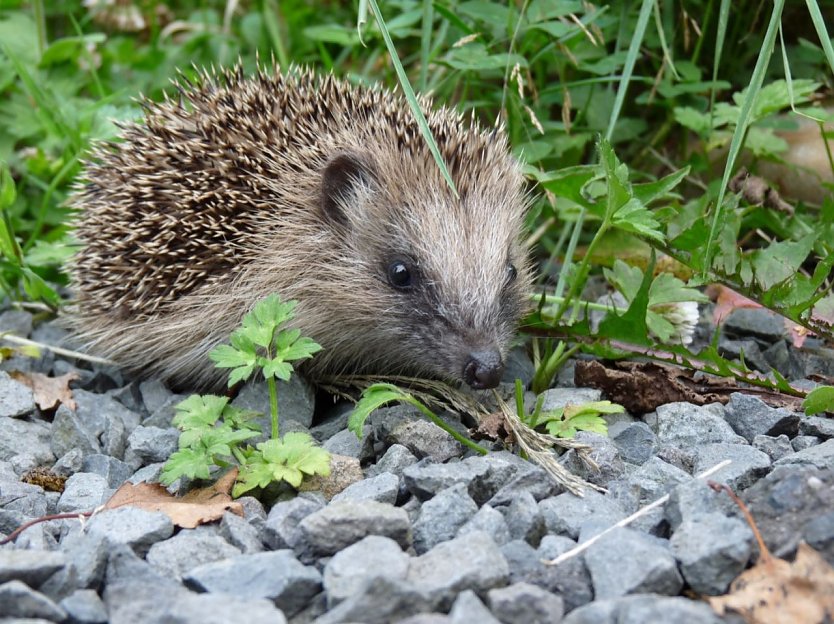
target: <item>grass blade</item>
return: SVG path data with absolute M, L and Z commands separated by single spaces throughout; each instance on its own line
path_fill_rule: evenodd
M 731 140 L 721 184 L 707 241 L 703 274 L 704 278 L 708 275 L 714 253 L 713 247 L 723 206 L 723 202 L 728 184 L 736 161 L 742 148 L 747 129 L 750 123 L 752 109 L 762 85 L 767 68 L 773 52 L 785 0 L 775 0 L 774 6 L 757 61 L 741 107 L 737 124 Z
M 824 19 L 822 15 L 816 0 L 805 0 L 822 47 L 832 72 L 834 72 L 834 49 L 826 28 Z
M 627 89 L 630 82 L 651 13 L 656 0 L 643 0 L 637 23 L 631 41 L 627 55 L 609 123 L 605 136 L 606 140 L 610 141 L 625 99 Z
M 712 84 L 710 87 L 710 128 L 712 126 L 715 98 L 715 84 L 717 80 L 718 72 L 726 36 L 729 18 L 730 0 L 721 0 L 716 38 L 716 45 L 713 65 Z
M 410 108 L 414 114 L 420 130 L 444 178 L 455 197 L 460 197 L 437 145 L 433 137 L 427 121 L 420 107 L 415 94 L 400 60 L 376 0 L 367 0 L 373 12 L 396 72 L 399 81 Z

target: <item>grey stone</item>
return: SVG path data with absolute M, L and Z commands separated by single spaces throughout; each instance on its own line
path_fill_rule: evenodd
M 307 602 L 321 590 L 321 575 L 314 568 L 301 564 L 289 550 L 274 551 L 242 555 L 223 560 L 205 564 L 192 569 L 184 578 L 185 584 L 195 590 L 228 594 L 245 599 L 265 598 L 273 601 L 283 612 L 291 617 L 303 609 Z
M 630 528 L 616 528 L 602 537 L 588 548 L 584 554 L 585 561 L 593 582 L 595 599 L 602 600 L 634 593 L 656 593 L 666 595 L 677 595 L 683 587 L 683 580 L 678 572 L 676 562 L 669 549 L 667 542 Z
M 458 484 L 468 488 L 475 479 L 485 476 L 489 470 L 488 466 L 461 462 L 435 463 L 427 459 L 407 467 L 403 472 L 403 479 L 408 490 L 418 498 L 426 501 L 441 491 Z
M 4 417 L 0 417 L 0 460 L 5 461 L 11 460 L 24 452 L 30 455 L 37 465 L 51 465 L 56 458 L 51 449 L 50 438 L 50 425 L 40 421 L 28 421 Z
M 734 340 L 723 336 L 719 338 L 718 347 L 718 351 L 720 355 L 728 359 L 740 359 L 743 357 L 745 364 L 751 368 L 761 372 L 767 372 L 769 368 L 768 362 L 763 353 L 759 345 L 756 341 L 751 339 L 741 340 Z
M 244 613 L 246 624 L 287 624 L 284 615 L 271 601 L 262 599 L 242 598 L 228 594 L 194 594 L 178 584 L 157 582 L 144 584 L 121 581 L 108 584 L 104 592 L 104 599 L 111 622 L 115 624 L 223 624 L 240 620 Z
M 61 456 L 74 449 L 80 449 L 84 455 L 102 452 L 99 437 L 103 430 L 95 427 L 95 423 L 88 422 L 62 404 L 58 408 L 53 418 L 51 433 L 51 450 L 57 456 Z
M 33 330 L 33 317 L 31 313 L 24 310 L 9 309 L 0 313 L 0 333 L 9 333 L 18 337 L 27 338 Z
M 371 501 L 333 503 L 322 509 L 304 517 L 298 525 L 300 532 L 300 538 L 296 548 L 306 556 L 325 556 L 333 554 L 369 535 L 379 535 L 389 537 L 404 547 L 409 547 L 411 540 L 410 522 L 407 513 L 402 509 L 388 504 Z
M 110 543 L 125 544 L 141 555 L 147 552 L 152 545 L 171 536 L 174 528 L 171 519 L 166 515 L 160 512 L 149 512 L 135 507 L 122 507 L 114 509 L 102 511 L 89 520 L 87 527 L 90 534 L 99 534 L 105 537 Z
M 509 540 L 521 539 L 537 547 L 546 530 L 544 520 L 539 510 L 538 503 L 528 491 L 520 491 L 517 496 L 513 498 L 509 506 L 497 508 L 504 516 L 509 534 Z
M 83 458 L 81 469 L 84 472 L 97 474 L 104 477 L 109 488 L 117 488 L 131 477 L 134 472 L 129 465 L 122 461 L 107 455 L 99 454 L 90 454 Z
M 735 434 L 731 426 L 722 418 L 706 407 L 700 407 L 687 403 L 679 402 L 662 405 L 657 408 L 658 438 L 661 444 L 667 444 L 686 449 L 696 448 L 700 445 L 712 443 L 747 443 L 744 438 Z
M 16 480 L 0 484 L 0 506 L 7 511 L 17 511 L 28 517 L 39 517 L 47 514 L 47 500 L 41 487 Z
M 792 439 L 791 444 L 793 450 L 797 452 L 819 445 L 821 442 L 820 438 L 813 436 L 800 435 Z
M 741 393 L 732 393 L 726 407 L 725 418 L 735 432 L 750 442 L 758 435 L 777 436 L 783 434 L 790 436 L 796 435 L 799 419 L 799 415 L 784 408 L 772 408 L 758 397 Z
M 428 551 L 438 544 L 453 538 L 461 527 L 475 515 L 478 510 L 478 505 L 469 497 L 465 484 L 459 483 L 440 492 L 435 496 L 423 504 L 413 525 L 413 541 L 415 550 L 419 555 Z
M 306 428 L 311 427 L 315 405 L 315 397 L 313 389 L 300 375 L 293 375 L 288 382 L 279 381 L 277 389 L 278 407 L 282 421 L 295 420 Z M 234 406 L 257 411 L 265 415 L 265 422 L 269 422 L 270 407 L 268 389 L 267 385 L 260 380 L 251 380 L 246 383 L 232 402 Z M 269 432 L 268 426 L 261 430 Z
M 402 423 L 383 441 L 387 444 L 400 444 L 407 447 L 417 458 L 430 457 L 439 462 L 463 455 L 463 447 L 450 434 L 433 423 L 421 420 Z
M 776 557 L 791 558 L 801 539 L 815 543 L 814 547 L 830 562 L 834 564 L 834 545 L 828 544 L 825 535 L 831 520 L 831 511 L 834 507 L 834 468 L 820 470 L 811 466 L 786 465 L 777 467 L 768 475 L 755 484 L 741 495 L 754 517 L 766 544 Z
M 479 593 L 506 584 L 509 576 L 509 567 L 500 550 L 490 536 L 482 532 L 473 532 L 440 544 L 425 554 L 412 559 L 408 572 L 407 579 L 419 589 L 426 592 L 445 609 L 449 608 L 458 592 L 468 588 Z
M 178 448 L 179 432 L 174 428 L 165 429 L 140 425 L 136 427 L 127 439 L 127 445 L 126 458 L 135 456 L 139 458 L 143 464 L 162 462 L 166 461 Z
M 8 373 L 4 371 L 0 371 L 0 418 L 9 417 L 14 418 L 24 416 L 35 411 L 35 404 L 32 389 L 20 382 L 11 378 Z
M 519 582 L 505 587 L 488 590 L 487 599 L 491 610 L 498 619 L 507 624 L 522 624 L 557 623 L 561 621 L 564 613 L 564 605 L 562 597 L 549 592 L 535 585 Z
M 193 530 L 183 530 L 171 538 L 157 542 L 151 546 L 146 555 L 146 561 L 154 566 L 165 576 L 179 580 L 193 569 L 199 566 L 241 554 L 241 550 L 230 544 L 220 536 L 208 534 Z
M 681 573 L 691 588 L 699 594 L 718 595 L 725 593 L 731 581 L 737 577 L 745 568 L 752 552 L 752 531 L 742 520 L 725 516 L 720 513 L 700 514 L 697 518 L 686 520 L 678 526 L 671 539 L 672 552 L 680 564 Z
M 817 517 L 809 521 L 805 526 L 803 530 L 803 539 L 815 550 L 823 555 L 831 566 L 834 559 L 834 511 L 833 511 Z
M 323 582 L 327 597 L 328 608 L 332 608 L 359 591 L 363 584 L 384 578 L 401 580 L 406 578 L 410 557 L 403 552 L 398 544 L 389 538 L 377 536 L 369 536 L 335 554 L 324 567 Z
M 728 510 L 732 510 L 734 506 L 727 496 L 722 492 L 717 492 L 711 489 L 703 479 L 695 479 L 675 487 L 669 494 L 670 498 L 664 507 L 665 516 L 674 532 L 682 522 L 697 519 L 700 515 L 718 512 L 727 515 Z
M 251 523 L 258 525 L 261 521 L 267 520 L 267 514 L 263 505 L 258 499 L 251 496 L 242 496 L 236 500 L 243 507 L 244 515 L 244 519 Z M 297 498 L 305 499 L 309 496 L 301 492 Z M 323 505 L 324 501 L 318 501 Z
M 580 405 L 586 403 L 600 401 L 602 394 L 599 389 L 582 387 L 578 388 L 563 388 L 552 388 L 542 393 L 543 399 L 542 410 L 547 411 L 565 407 L 568 405 Z
M 323 442 L 322 447 L 334 454 L 357 458 L 361 462 L 366 462 L 372 459 L 374 455 L 372 429 L 368 424 L 363 427 L 363 434 L 360 440 L 352 431 L 345 429 L 337 433 Z
M 78 449 L 72 449 L 56 461 L 51 470 L 53 474 L 65 477 L 68 477 L 77 472 L 82 471 L 83 459 L 83 453 Z
M 593 432 L 580 431 L 574 436 L 575 440 L 590 447 L 590 458 L 596 463 L 596 468 L 592 468 L 580 458 L 576 450 L 572 449 L 566 452 L 559 461 L 566 468 L 572 473 L 591 483 L 605 487 L 609 482 L 623 475 L 625 471 L 625 465 L 619 454 L 618 448 L 610 438 Z
M 144 406 L 139 388 L 139 382 L 135 381 L 109 392 L 109 395 L 129 410 L 137 414 L 145 410 Z
M 763 351 L 763 356 L 770 366 L 775 369 L 787 379 L 792 381 L 804 378 L 806 374 L 803 358 L 793 348 L 789 348 L 786 340 L 779 340 Z
M 691 477 L 684 471 L 658 458 L 653 457 L 629 474 L 626 481 L 636 494 L 638 506 L 653 502 L 667 493 L 679 484 L 689 481 Z
M 570 611 L 593 600 L 593 590 L 592 581 L 583 557 L 574 557 L 557 564 L 550 564 L 546 563 L 571 550 L 578 545 L 573 540 L 560 536 L 544 536 L 536 553 L 538 564 L 528 562 L 520 569 L 528 569 L 523 580 L 515 572 L 511 576 L 512 581 L 525 580 L 563 596 L 566 611 Z
M 310 429 L 310 433 L 319 443 L 330 438 L 340 431 L 347 428 L 350 415 L 353 413 L 355 406 L 353 402 L 347 401 L 339 401 L 334 405 L 327 407 L 322 414 L 317 415 L 317 424 Z
M 38 618 L 55 622 L 63 621 L 68 616 L 65 611 L 46 596 L 32 589 L 19 580 L 12 580 L 0 585 L 0 613 L 7 617 L 32 618 Z
M 66 555 L 62 552 L 46 552 L 30 550 L 16 550 L 0 549 L 0 584 L 13 580 L 19 580 L 32 587 L 37 588 L 51 576 L 67 564 Z
M 511 504 L 514 497 L 520 492 L 528 492 L 537 502 L 559 494 L 563 489 L 540 467 L 527 464 L 527 468 L 518 470 L 511 480 L 506 483 L 486 502 L 495 507 Z
M 162 462 L 158 462 L 141 468 L 131 475 L 128 481 L 134 484 L 138 484 L 143 482 L 148 483 L 158 482 L 164 463 Z
M 301 531 L 298 525 L 307 516 L 323 508 L 320 502 L 300 497 L 297 497 L 288 501 L 278 503 L 273 506 L 263 525 L 262 534 L 262 541 L 270 548 L 275 550 L 289 548 L 294 550 L 301 536 Z
M 799 432 L 803 435 L 814 436 L 824 440 L 834 438 L 834 419 L 826 417 L 816 416 L 802 418 L 799 422 Z
M 405 469 L 419 461 L 405 446 L 398 444 L 392 444 L 385 452 L 378 462 L 368 468 L 367 475 L 370 477 L 386 472 L 402 477 Z
M 449 624 L 450 620 L 448 616 L 438 613 L 418 613 L 398 621 L 398 624 Z
M 773 463 L 777 466 L 785 466 L 793 464 L 801 466 L 813 466 L 822 470 L 834 466 L 834 440 L 828 440 L 822 443 L 784 457 Z
M 386 472 L 352 484 L 344 490 L 332 498 L 332 502 L 349 501 L 356 501 L 371 500 L 382 503 L 395 504 L 397 500 L 400 484 L 400 480 L 396 475 Z
M 112 493 L 105 478 L 97 474 L 80 472 L 69 477 L 65 483 L 64 490 L 58 502 L 57 509 L 60 513 L 79 511 L 91 511 L 106 502 Z
M 786 434 L 782 434 L 777 437 L 762 435 L 758 435 L 753 438 L 752 444 L 753 448 L 764 452 L 773 462 L 793 452 L 790 440 Z
M 658 444 L 656 435 L 645 422 L 636 422 L 627 425 L 613 437 L 614 443 L 618 446 L 620 457 L 625 461 L 634 464 L 642 464 L 653 456 Z
M 680 597 L 662 597 L 651 595 L 624 596 L 611 600 L 600 600 L 580 608 L 570 613 L 562 620 L 563 624 L 661 624 L 676 622 L 691 624 L 728 624 L 725 620 L 718 616 L 707 604 Z
M 465 590 L 458 595 L 449 613 L 449 618 L 452 624 L 471 624 L 476 622 L 480 624 L 501 624 L 499 620 L 494 616 L 473 591 L 469 590 Z
M 139 383 L 138 390 L 144 407 L 148 414 L 152 414 L 169 402 L 174 395 L 165 385 L 163 382 L 157 379 L 150 379 Z
M 502 382 L 514 384 L 516 379 L 520 379 L 523 387 L 528 387 L 532 381 L 535 374 L 535 367 L 531 359 L 524 348 L 518 347 L 509 351 L 505 360 L 505 368 Z
M 111 586 L 126 582 L 131 582 L 138 586 L 147 585 L 160 585 L 172 587 L 180 587 L 180 583 L 176 580 L 164 576 L 153 566 L 147 562 L 127 544 L 105 539 L 103 540 L 108 543 L 107 564 L 103 584 L 105 591 Z M 105 593 L 105 602 L 107 602 Z
M 748 445 L 728 444 L 718 443 L 714 444 L 704 444 L 697 449 L 697 461 L 693 471 L 700 473 L 727 459 L 732 460 L 731 464 L 719 470 L 710 476 L 710 480 L 721 483 L 725 483 L 733 489 L 744 489 L 766 474 L 771 465 L 770 458 L 764 453 Z
M 74 624 L 104 624 L 109 621 L 104 604 L 96 591 L 88 589 L 77 590 L 67 597 L 60 601 L 59 605 L 67 614 L 70 621 Z
M 461 536 L 476 531 L 481 531 L 491 535 L 494 541 L 500 546 L 507 543 L 511 540 L 508 526 L 503 514 L 485 503 L 458 531 L 456 535 Z
M 78 530 L 66 536 L 61 543 L 61 550 L 65 553 L 68 565 L 52 576 L 41 585 L 40 590 L 55 600 L 60 600 L 68 596 L 77 589 L 98 589 L 104 577 L 108 559 L 110 545 L 105 537 L 101 535 L 91 535 Z
M 334 608 L 315 620 L 315 624 L 345 624 L 349 623 L 376 624 L 387 624 L 400 621 L 412 615 L 430 611 L 436 608 L 439 598 L 432 598 L 427 591 L 414 586 L 407 581 L 384 577 L 365 581 L 357 591 Z
M 578 538 L 583 523 L 592 518 L 598 521 L 612 525 L 626 516 L 618 503 L 593 490 L 588 489 L 582 498 L 567 492 L 555 497 L 549 498 L 539 502 L 539 508 L 549 533 L 565 535 L 574 539 Z
M 185 395 L 171 395 L 165 402 L 160 405 L 146 418 L 142 422 L 143 425 L 149 427 L 158 427 L 163 429 L 167 429 L 173 427 L 173 422 L 177 412 L 176 407 L 187 398 Z
M 243 518 L 231 512 L 225 512 L 220 525 L 220 535 L 227 541 L 245 554 L 260 552 L 264 549 L 263 545 L 258 529 Z
M 776 313 L 764 308 L 735 308 L 724 321 L 724 331 L 735 336 L 752 336 L 770 342 L 781 340 L 785 333 L 785 319 Z
M 81 389 L 73 390 L 73 396 L 77 404 L 76 413 L 82 421 L 90 424 L 91 430 L 100 435 L 113 437 L 115 434 L 108 434 L 108 427 L 117 421 L 122 427 L 125 437 L 141 422 L 141 414 L 128 409 L 122 404 L 110 396 L 94 393 Z

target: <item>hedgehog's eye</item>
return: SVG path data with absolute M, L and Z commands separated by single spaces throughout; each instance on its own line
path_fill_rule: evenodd
M 507 284 L 513 283 L 517 278 L 517 270 L 515 266 L 511 263 L 509 263 L 506 268 L 507 276 Z
M 414 271 L 406 261 L 397 259 L 390 263 L 387 270 L 387 277 L 390 285 L 395 288 L 401 290 L 407 290 L 412 287 L 414 280 Z

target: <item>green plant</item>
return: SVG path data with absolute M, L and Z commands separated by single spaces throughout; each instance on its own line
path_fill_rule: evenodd
M 587 431 L 607 435 L 608 430 L 606 421 L 602 418 L 602 414 L 616 414 L 625 412 L 623 406 L 607 401 L 598 401 L 575 405 L 571 405 L 542 411 L 544 395 L 539 395 L 535 407 L 531 413 L 527 414 L 524 406 L 523 389 L 519 380 L 517 380 L 515 393 L 516 399 L 516 408 L 519 418 L 525 425 L 534 430 L 542 427 L 552 436 L 563 438 L 573 438 L 578 431 Z
M 289 380 L 293 370 L 291 362 L 309 358 L 322 348 L 310 339 L 300 335 L 300 331 L 282 328 L 292 318 L 296 301 L 283 302 L 274 294 L 257 303 L 244 317 L 241 327 L 232 333 L 229 345 L 219 345 L 209 355 L 219 368 L 230 368 L 229 387 L 248 379 L 259 369 L 269 385 L 272 438 L 253 447 L 242 443 L 261 435 L 259 425 L 252 420 L 261 414 L 230 405 L 228 397 L 209 395 L 192 395 L 176 406 L 176 415 L 173 422 L 181 431 L 178 450 L 166 462 L 160 477 L 161 483 L 169 485 L 182 476 L 190 478 L 209 478 L 213 467 L 227 467 L 237 462 L 240 472 L 232 494 L 238 496 L 257 487 L 263 488 L 273 482 L 284 481 L 297 488 L 305 475 L 329 475 L 330 454 L 317 446 L 307 433 L 293 432 L 280 436 L 279 427 L 276 379 Z
M 488 451 L 460 434 L 441 419 L 422 402 L 409 393 L 392 384 L 386 383 L 378 383 L 370 386 L 365 389 L 350 416 L 348 422 L 348 428 L 361 440 L 364 423 L 373 411 L 387 404 L 395 402 L 404 403 L 414 406 L 435 424 L 444 430 L 460 443 L 481 454 L 486 454 Z

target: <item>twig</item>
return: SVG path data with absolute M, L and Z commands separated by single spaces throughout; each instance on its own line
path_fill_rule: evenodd
M 105 365 L 116 366 L 117 362 L 103 358 L 89 355 L 79 352 L 59 347 L 37 342 L 8 333 L 0 334 L 0 339 L 20 345 L 33 346 L 50 351 L 56 354 Z
M 637 511 L 633 514 L 621 520 L 612 526 L 572 549 L 571 549 L 551 560 L 543 560 L 544 565 L 557 565 L 583 552 L 604 536 L 617 528 L 626 526 L 635 520 L 645 515 L 650 511 L 664 504 L 669 500 L 670 496 L 667 494 Z M 725 460 L 696 476 L 695 479 L 701 479 L 710 476 L 719 470 L 732 463 L 732 460 Z

